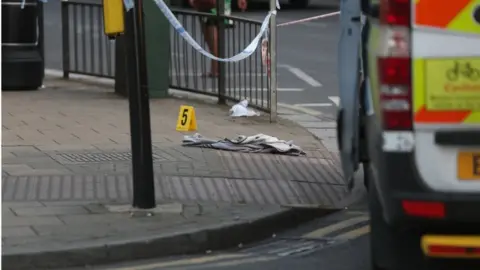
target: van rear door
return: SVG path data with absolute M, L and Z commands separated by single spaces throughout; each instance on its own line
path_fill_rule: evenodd
M 413 12 L 412 45 L 412 75 L 415 152 L 416 166 L 422 179 L 429 188 L 439 191 L 450 192 L 480 193 L 480 0 L 457 0 L 453 1 L 417 0 L 412 6 Z
M 354 178 L 354 174 L 358 167 L 359 161 L 359 133 L 358 128 L 359 122 L 359 96 L 358 91 L 360 83 L 360 67 L 361 33 L 361 14 L 360 1 L 356 0 L 342 0 L 340 5 L 341 11 L 340 15 L 341 23 L 341 30 L 338 51 L 338 68 L 340 91 L 340 97 L 339 112 L 337 122 L 338 136 L 338 140 L 343 172 L 346 183 L 351 190 L 353 188 Z

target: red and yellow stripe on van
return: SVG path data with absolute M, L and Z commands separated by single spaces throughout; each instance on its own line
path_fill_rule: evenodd
M 476 8 L 480 7 L 480 0 L 415 0 L 415 25 L 422 26 L 445 29 L 456 32 L 478 34 L 480 34 L 480 25 L 473 20 L 473 14 Z
M 439 55 L 434 58 L 425 58 L 421 56 L 414 56 L 413 73 L 414 117 L 415 123 L 422 124 L 480 124 L 480 57 L 474 52 L 477 56 L 455 58 L 455 55 Z M 414 23 L 416 27 L 434 28 L 445 31 L 445 39 L 452 35 L 464 35 L 475 39 L 480 38 L 480 24 L 474 20 L 473 14 L 476 9 L 480 7 L 480 0 L 415 0 Z M 442 44 L 433 44 L 430 46 L 442 46 Z

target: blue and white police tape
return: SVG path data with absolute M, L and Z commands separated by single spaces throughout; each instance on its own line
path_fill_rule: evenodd
M 265 18 L 261 26 L 260 31 L 257 35 L 252 41 L 243 51 L 236 55 L 228 58 L 219 58 L 213 55 L 204 49 L 191 37 L 165 3 L 161 0 L 154 0 L 154 1 L 165 16 L 172 26 L 180 36 L 196 50 L 205 56 L 209 58 L 217 61 L 226 62 L 237 62 L 242 60 L 248 57 L 253 54 L 257 48 L 260 40 L 268 28 L 270 18 L 272 14 L 276 13 L 277 11 L 269 12 Z
M 128 11 L 134 7 L 134 3 L 133 0 L 123 0 L 125 7 L 126 10 Z M 276 0 L 276 8 L 279 9 L 280 9 L 280 5 L 279 0 Z
M 134 3 L 133 0 L 123 0 L 126 11 L 128 11 L 134 7 Z

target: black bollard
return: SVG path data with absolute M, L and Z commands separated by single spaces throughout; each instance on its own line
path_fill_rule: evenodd
M 143 4 L 141 0 L 134 0 L 134 8 L 126 12 L 125 31 L 125 38 L 127 53 L 127 64 L 128 76 L 127 80 L 129 99 L 130 120 L 131 134 L 131 143 L 133 174 L 133 207 L 143 209 L 150 209 L 156 206 L 154 186 L 153 160 L 152 153 L 151 126 L 150 120 L 149 97 L 146 62 L 145 48 Z

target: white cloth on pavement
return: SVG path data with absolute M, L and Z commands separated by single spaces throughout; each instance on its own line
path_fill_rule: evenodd
M 252 136 L 248 136 L 240 135 L 233 139 L 226 138 L 222 140 L 215 140 L 206 138 L 198 133 L 191 136 L 189 135 L 184 136 L 182 143 L 183 146 L 198 147 L 208 148 L 240 152 L 255 153 L 265 153 L 280 154 L 296 156 L 303 156 L 307 154 L 298 146 L 293 143 L 293 141 L 289 141 L 281 140 L 275 137 L 263 134 L 259 134 Z

